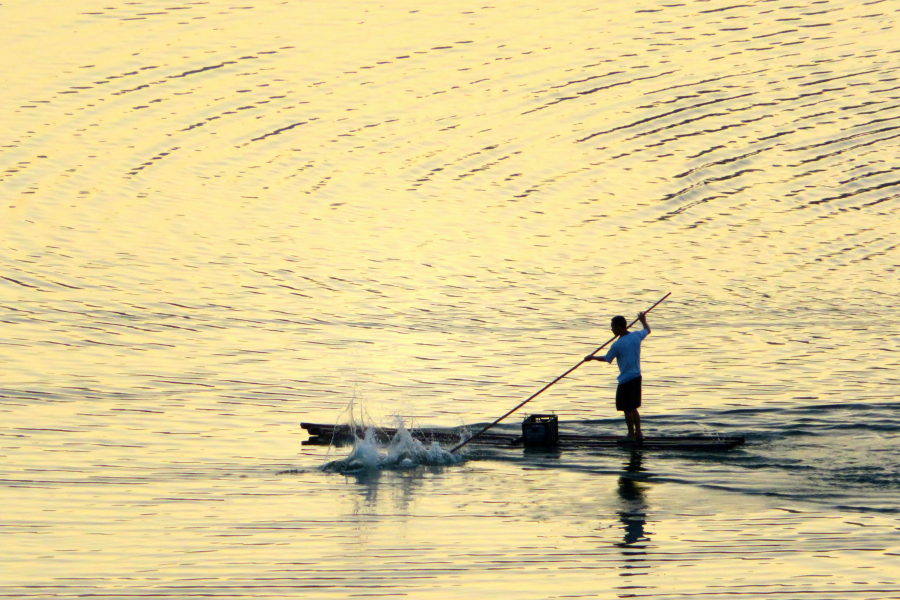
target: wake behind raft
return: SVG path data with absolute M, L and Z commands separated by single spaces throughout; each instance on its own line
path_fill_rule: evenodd
M 526 417 L 522 424 L 522 435 L 494 432 L 484 433 L 471 440 L 472 445 L 495 447 L 557 448 L 561 450 L 583 448 L 621 448 L 633 450 L 669 450 L 719 452 L 729 450 L 745 443 L 744 436 L 705 436 L 701 435 L 645 437 L 640 441 L 609 435 L 587 435 L 560 433 L 558 417 L 554 415 L 536 414 Z M 309 433 L 310 437 L 304 444 L 317 445 L 344 445 L 368 437 L 382 443 L 389 443 L 398 434 L 398 428 L 366 428 L 362 426 L 345 424 L 335 425 L 311 423 L 301 423 L 301 427 Z M 435 442 L 456 443 L 467 437 L 466 432 L 470 426 L 451 428 L 410 428 L 407 433 L 414 439 L 426 445 Z

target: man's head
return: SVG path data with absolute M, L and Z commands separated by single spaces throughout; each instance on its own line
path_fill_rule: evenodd
M 615 316 L 611 321 L 611 328 L 612 332 L 615 336 L 619 336 L 627 331 L 627 322 L 624 316 Z

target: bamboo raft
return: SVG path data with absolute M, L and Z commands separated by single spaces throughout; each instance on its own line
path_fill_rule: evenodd
M 629 449 L 696 451 L 719 452 L 729 450 L 745 443 L 744 436 L 703 436 L 699 435 L 679 436 L 647 436 L 640 442 L 624 439 L 620 436 L 600 435 L 584 435 L 560 433 L 556 448 L 563 449 L 586 448 L 622 448 Z M 311 437 L 303 444 L 318 445 L 340 445 L 351 443 L 355 437 L 363 438 L 367 429 L 360 426 L 353 427 L 345 424 L 336 425 L 309 423 L 301 423 L 301 428 L 307 431 Z M 433 441 L 455 444 L 462 439 L 463 428 L 417 428 L 409 430 L 410 436 L 427 444 Z M 472 445 L 496 447 L 521 447 L 523 437 L 518 435 L 491 431 L 483 434 L 472 441 Z M 398 431 L 393 428 L 375 428 L 375 434 L 378 441 L 384 443 L 390 441 Z

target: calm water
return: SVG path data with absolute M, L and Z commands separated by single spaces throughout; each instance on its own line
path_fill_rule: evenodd
M 369 2 L 111 2 L 44 0 L 0 3 L 0 120 L 0 595 L 7 597 L 296 597 L 407 596 L 425 598 L 900 598 L 900 315 L 900 47 L 898 2 L 823 0 L 453 3 Z M 653 312 L 643 357 L 645 429 L 662 434 L 713 432 L 746 435 L 748 446 L 724 455 L 681 453 L 470 451 L 459 464 L 340 475 L 319 468 L 350 450 L 305 446 L 300 421 L 346 421 L 350 402 L 370 423 L 440 426 L 482 423 L 500 415 L 607 340 L 611 315 L 632 316 L 671 290 L 672 297 Z M 569 431 L 610 434 L 624 429 L 612 406 L 615 368 L 591 362 L 527 407 L 558 413 Z

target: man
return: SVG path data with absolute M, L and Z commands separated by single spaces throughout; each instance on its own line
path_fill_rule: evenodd
M 641 387 L 642 381 L 640 369 L 640 349 L 642 340 L 652 332 L 647 322 L 645 313 L 641 312 L 638 317 L 643 327 L 642 331 L 630 332 L 627 327 L 627 322 L 623 316 L 615 316 L 611 322 L 611 329 L 616 338 L 605 356 L 587 356 L 584 361 L 599 360 L 609 363 L 615 358 L 620 372 L 617 378 L 618 384 L 616 395 L 616 408 L 624 413 L 628 431 L 628 438 L 637 441 L 643 440 L 638 409 L 641 405 Z

